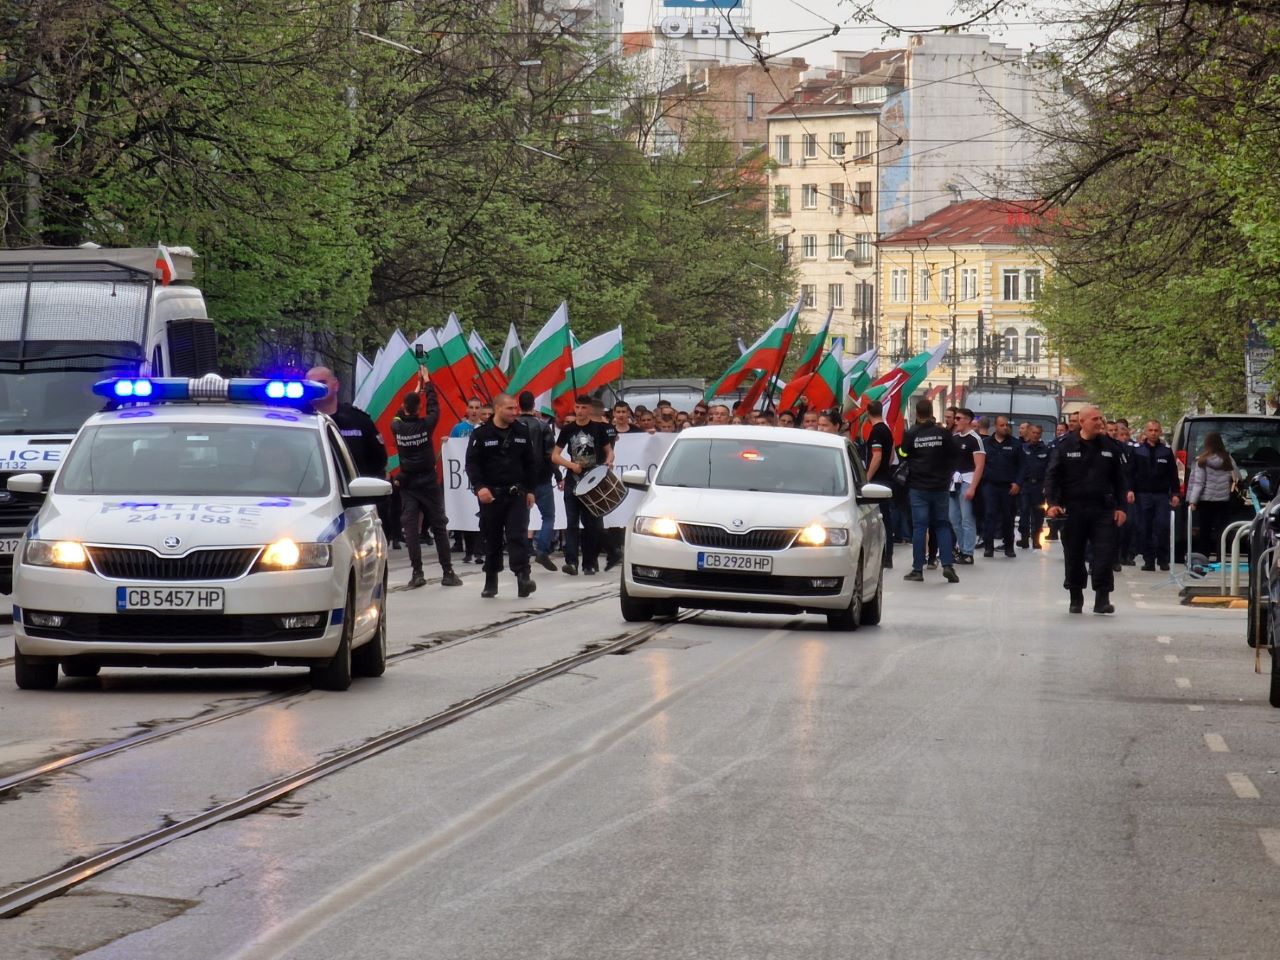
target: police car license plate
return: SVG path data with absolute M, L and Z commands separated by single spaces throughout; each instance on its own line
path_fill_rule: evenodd
M 767 556 L 702 552 L 697 555 L 697 570 L 770 574 L 772 570 L 772 557 Z
M 117 612 L 166 611 L 222 612 L 224 604 L 224 588 L 182 588 L 151 586 L 137 587 L 123 587 L 117 587 Z
M 3 555 L 16 553 L 19 540 L 19 538 L 0 538 L 0 555 Z

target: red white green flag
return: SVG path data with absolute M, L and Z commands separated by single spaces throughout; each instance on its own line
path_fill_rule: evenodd
M 527 389 L 536 397 L 553 390 L 563 380 L 566 370 L 573 364 L 567 310 L 567 304 L 563 301 L 531 342 L 518 367 L 510 377 L 507 392 L 516 395 Z
M 519 365 L 524 355 L 524 350 L 517 330 L 514 323 L 511 323 L 499 358 L 498 365 L 504 376 L 509 380 Z
M 503 373 L 478 331 L 473 330 L 468 339 L 468 345 L 478 367 L 478 375 L 476 381 L 477 388 L 492 402 L 493 398 L 506 390 L 507 378 Z
M 392 421 L 401 407 L 404 397 L 418 388 L 420 382 L 419 365 L 413 348 L 401 332 L 395 330 L 366 381 L 374 381 L 365 411 L 375 423 L 386 447 L 389 456 L 388 469 L 392 472 L 398 470 L 398 456 L 390 426 Z
M 573 365 L 552 393 L 551 402 L 557 415 L 563 417 L 571 414 L 575 395 L 589 393 L 621 378 L 623 374 L 623 328 L 619 326 L 573 348 Z
M 843 352 L 840 343 L 835 343 L 822 357 L 815 371 L 805 377 L 792 394 L 794 403 L 801 399 L 805 400 L 808 409 L 827 410 L 831 409 L 841 395 L 845 377 L 842 360 Z M 797 380 L 792 380 L 788 385 L 788 393 L 797 387 Z
M 775 376 L 790 345 L 799 311 L 801 300 L 797 303 L 772 324 L 726 371 L 723 375 L 704 392 L 704 399 L 708 402 L 716 396 L 735 390 L 756 371 L 765 371 Z
M 823 358 L 830 325 L 834 311 L 834 307 L 828 314 L 821 328 L 809 341 L 802 356 L 798 367 L 792 374 L 787 386 L 782 393 L 778 404 L 779 410 L 786 410 L 795 406 L 807 384 L 809 377 L 816 372 Z

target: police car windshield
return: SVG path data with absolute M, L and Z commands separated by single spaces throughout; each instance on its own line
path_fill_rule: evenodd
M 62 369 L 33 370 L 17 373 L 0 369 L 0 434 L 74 434 L 89 417 L 102 408 L 102 399 L 92 393 L 92 385 L 107 375 L 102 371 L 77 371 Z
M 54 491 L 70 495 L 209 496 L 282 496 L 315 497 L 328 495 L 329 481 L 321 437 L 314 429 L 251 423 L 214 424 L 128 421 L 87 427 L 70 449 Z
M 827 496 L 846 496 L 848 487 L 843 452 L 840 448 L 778 441 L 755 440 L 745 436 L 741 439 L 682 439 L 675 443 L 656 478 L 656 484 L 696 488 Z

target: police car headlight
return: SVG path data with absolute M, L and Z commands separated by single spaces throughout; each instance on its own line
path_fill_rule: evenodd
M 87 555 L 81 543 L 73 541 L 53 541 L 29 540 L 26 545 L 23 558 L 24 562 L 29 565 L 59 567 L 74 569 L 85 569 L 87 565 Z
M 669 517 L 653 517 L 637 516 L 634 521 L 633 530 L 638 534 L 673 539 L 680 539 L 680 530 L 678 522 Z
M 849 541 L 849 531 L 845 528 L 838 528 L 826 527 L 821 524 L 815 523 L 807 526 L 801 530 L 796 539 L 795 546 L 846 546 Z
M 298 543 L 288 538 L 284 538 L 269 545 L 265 548 L 257 565 L 260 570 L 288 570 L 326 567 L 330 565 L 331 553 L 329 544 L 311 543 Z

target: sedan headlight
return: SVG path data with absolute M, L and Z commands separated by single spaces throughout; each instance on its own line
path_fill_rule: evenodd
M 680 538 L 679 524 L 673 519 L 669 517 L 654 517 L 636 516 L 633 526 L 634 532 L 638 534 L 673 539 Z
M 25 563 L 35 566 L 44 566 L 83 569 L 87 568 L 87 554 L 81 543 L 74 541 L 57 541 L 27 540 L 23 558 Z
M 297 543 L 291 539 L 284 538 L 269 545 L 265 548 L 257 564 L 257 569 L 268 570 L 289 570 L 328 567 L 331 561 L 331 553 L 329 544 L 315 543 Z
M 829 527 L 814 522 L 802 529 L 795 540 L 795 546 L 846 546 L 849 541 L 849 532 L 847 528 Z

